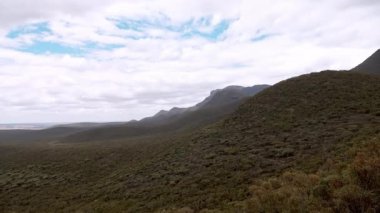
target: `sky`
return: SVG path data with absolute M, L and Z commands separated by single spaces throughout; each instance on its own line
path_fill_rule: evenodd
M 212 90 L 232 85 L 252 86 L 258 84 L 274 84 L 282 80 L 302 74 L 329 69 L 343 70 L 352 68 L 380 48 L 380 0 L 268 0 L 264 1 L 248 0 L 86 0 L 0 0 L 0 123 L 107 121 L 125 121 L 149 116 L 162 109 L 191 106 L 205 98 Z

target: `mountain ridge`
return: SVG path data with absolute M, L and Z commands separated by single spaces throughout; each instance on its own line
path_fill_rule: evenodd
M 255 95 L 265 89 L 269 87 L 269 85 L 256 85 L 251 87 L 231 86 L 216 90 L 211 91 L 209 96 L 199 103 L 191 107 L 185 108 L 181 108 L 175 107 L 168 111 L 161 110 L 153 116 L 144 118 L 138 121 L 129 122 L 123 125 L 110 127 L 90 129 L 69 135 L 61 141 L 70 142 L 77 142 L 95 140 L 116 139 L 126 137 L 133 137 L 145 135 L 159 134 L 163 133 L 183 131 L 198 128 L 210 124 L 219 120 L 231 113 L 246 99 Z
M 209 124 L 216 121 L 226 115 L 233 112 L 243 100 L 259 92 L 264 89 L 270 86 L 262 84 L 250 87 L 234 86 L 228 86 L 222 89 L 217 89 L 210 92 L 210 96 L 206 97 L 203 101 L 191 107 L 185 108 L 174 107 L 168 111 L 164 110 L 159 111 L 155 115 L 138 120 L 133 120 L 125 122 L 112 122 L 102 123 L 86 122 L 62 124 L 56 125 L 45 129 L 37 130 L 0 130 L 0 142 L 10 141 L 19 142 L 29 139 L 31 141 L 36 141 L 57 139 L 61 141 L 84 141 L 95 140 L 97 136 L 100 139 L 104 139 L 141 136 L 173 131 L 181 130 L 186 128 L 190 129 Z M 216 102 L 212 100 L 216 97 Z
M 377 50 L 377 51 L 373 53 L 373 54 L 360 64 L 352 69 L 351 71 L 364 73 L 380 75 L 380 49 Z
M 198 110 L 206 108 L 219 107 L 223 105 L 227 105 L 243 99 L 254 95 L 264 89 L 269 88 L 269 85 L 262 84 L 264 85 L 256 85 L 249 87 L 238 86 L 232 85 L 234 86 L 228 86 L 222 89 L 212 90 L 209 95 L 205 99 L 198 103 L 193 106 L 185 108 L 174 107 L 169 110 L 162 110 L 152 116 L 141 119 L 140 121 L 151 121 L 158 117 L 164 116 L 165 117 L 172 116 L 176 116 L 185 112 L 189 112 Z

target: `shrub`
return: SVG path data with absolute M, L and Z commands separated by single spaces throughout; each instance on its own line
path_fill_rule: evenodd
M 350 162 L 342 162 L 338 161 L 333 163 L 334 165 L 328 167 L 322 166 L 322 170 L 315 174 L 308 174 L 301 172 L 285 172 L 280 177 L 274 178 L 270 178 L 265 181 L 258 181 L 249 188 L 253 196 L 246 200 L 246 212 L 345 212 L 380 212 L 380 208 L 379 204 L 380 198 L 380 145 L 378 138 L 372 142 L 352 148 L 352 151 L 356 153 Z M 341 168 L 335 170 L 327 169 L 325 168 Z M 346 164 L 345 168 L 341 169 L 342 164 Z
M 374 202 L 371 193 L 361 188 L 360 186 L 351 184 L 343 187 L 338 190 L 334 193 L 336 198 L 336 208 L 338 212 L 366 212 L 373 206 Z
M 295 152 L 294 149 L 289 148 L 285 148 L 281 150 L 279 150 L 278 154 L 277 152 L 277 157 L 284 158 L 294 156 Z
M 351 166 L 351 169 L 357 181 L 360 186 L 366 189 L 380 189 L 380 154 L 379 150 L 380 144 L 372 144 L 363 152 L 359 152 Z

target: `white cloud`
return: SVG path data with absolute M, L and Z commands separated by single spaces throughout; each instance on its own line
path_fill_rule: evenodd
M 174 106 L 189 106 L 203 99 L 211 90 L 233 84 L 248 85 L 267 83 L 272 84 L 292 76 L 324 69 L 349 69 L 363 60 L 380 46 L 380 31 L 376 29 L 380 21 L 380 4 L 373 0 L 360 1 L 348 0 L 329 1 L 293 0 L 250 1 L 184 0 L 174 2 L 168 0 L 92 1 L 63 1 L 43 0 L 37 1 L 1 0 L 0 8 L 0 93 L 1 122 L 83 121 L 127 120 L 147 116 L 161 109 L 167 109 Z M 24 49 L 37 41 L 50 42 L 82 49 L 89 41 L 105 48 L 89 48 L 82 58 L 68 54 L 37 54 L 29 53 Z M 23 34 L 11 39 L 6 36 L 10 31 L 29 24 L 47 22 L 51 32 Z M 121 29 L 115 25 L 115 20 L 130 20 L 140 22 L 141 29 Z M 223 20 L 230 24 L 225 32 L 212 33 Z M 206 34 L 202 35 L 196 34 L 183 38 L 183 33 L 192 31 Z M 121 46 L 117 48 L 107 48 L 109 44 Z

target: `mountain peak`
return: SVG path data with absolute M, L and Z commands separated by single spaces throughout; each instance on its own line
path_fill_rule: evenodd
M 159 112 L 154 115 L 157 116 L 163 115 L 169 112 L 166 110 L 160 110 Z
M 353 71 L 365 73 L 374 74 L 379 74 L 380 76 L 380 49 L 379 49 L 368 58 L 363 62 L 351 70 Z
M 234 85 L 230 85 L 232 86 L 228 86 L 222 89 L 217 89 L 213 90 L 210 92 L 210 96 L 212 96 L 216 94 L 217 93 L 219 93 L 225 91 L 240 90 L 244 89 L 245 87 Z
M 256 94 L 264 89 L 269 87 L 269 85 L 256 85 L 251 87 L 247 87 L 232 85 L 233 86 L 228 86 L 222 89 L 217 89 L 210 92 L 210 96 L 209 96 L 201 102 L 194 106 L 195 109 L 202 108 L 217 107 L 215 106 L 227 105 L 235 102 L 252 96 Z
M 379 49 L 373 54 L 376 55 L 379 57 L 380 57 L 380 49 Z

